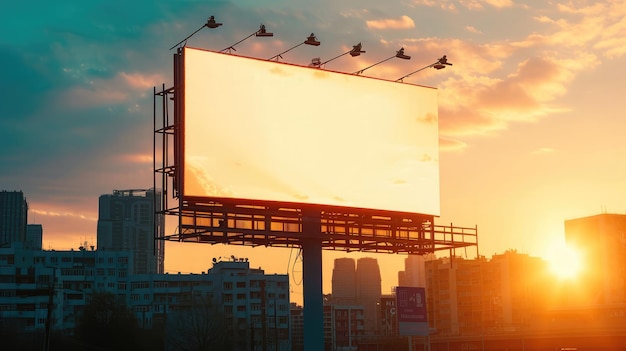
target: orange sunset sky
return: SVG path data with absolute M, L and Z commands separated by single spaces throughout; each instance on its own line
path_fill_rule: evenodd
M 478 227 L 480 253 L 487 256 L 510 249 L 548 259 L 564 242 L 563 221 L 605 212 L 626 214 L 626 101 L 626 4 L 622 1 L 550 1 L 480 0 L 440 1 L 414 0 L 385 3 L 378 1 L 205 1 L 136 1 L 128 3 L 115 0 L 104 3 L 73 1 L 39 4 L 37 14 L 27 2 L 4 4 L 7 17 L 0 25 L 4 33 L 14 33 L 0 39 L 0 77 L 10 88 L 0 96 L 0 188 L 24 191 L 30 206 L 29 223 L 43 224 L 45 249 L 74 249 L 85 241 L 95 244 L 98 196 L 119 189 L 152 187 L 153 88 L 172 85 L 172 53 L 170 47 L 202 26 L 211 14 L 224 25 L 216 29 L 204 28 L 187 41 L 187 45 L 217 51 L 241 40 L 264 24 L 275 36 L 249 39 L 237 45 L 232 54 L 266 59 L 302 42 L 312 31 L 321 42 L 320 47 L 301 46 L 283 55 L 282 61 L 306 66 L 314 56 L 324 61 L 348 51 L 360 41 L 366 53 L 357 57 L 343 56 L 325 65 L 328 70 L 351 73 L 394 55 L 402 47 L 412 60 L 392 59 L 365 71 L 364 76 L 393 80 L 430 64 L 445 54 L 453 65 L 442 70 L 424 69 L 403 81 L 438 88 L 440 213 L 437 223 Z M 166 271 L 197 272 L 210 268 L 211 257 L 236 255 L 249 258 L 252 266 L 261 266 L 269 273 L 291 273 L 295 254 L 292 250 L 168 243 L 166 247 Z M 383 293 L 397 283 L 397 271 L 403 268 L 403 256 L 377 256 L 383 275 Z M 324 291 L 329 293 L 332 260 L 346 253 L 324 252 Z M 292 281 L 294 301 L 300 301 L 302 288 Z

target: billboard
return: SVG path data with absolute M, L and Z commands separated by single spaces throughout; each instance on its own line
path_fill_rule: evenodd
M 227 198 L 336 206 L 439 215 L 439 167 L 437 90 L 432 88 L 336 72 L 185 47 L 182 54 L 182 117 L 179 121 L 182 131 L 177 160 L 182 198 Z
M 399 335 L 406 336 L 425 336 L 429 335 L 429 328 L 427 318 L 427 311 L 425 293 L 425 289 L 420 287 L 396 287 L 396 309 Z

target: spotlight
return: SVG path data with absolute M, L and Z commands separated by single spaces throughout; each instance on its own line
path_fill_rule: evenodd
M 408 77 L 418 72 L 431 67 L 436 69 L 439 70 L 452 65 L 452 63 L 447 62 L 447 57 L 448 56 L 444 55 L 435 62 L 427 66 L 421 68 L 417 70 L 405 75 L 395 81 L 403 81 L 403 79 Z
M 378 62 L 360 70 L 353 73 L 354 74 L 361 74 L 366 70 L 384 62 L 385 62 L 394 58 L 398 58 L 408 60 L 411 58 L 409 55 L 404 54 L 404 48 L 400 48 L 396 53 L 395 55 Z
M 349 54 L 353 57 L 359 56 L 361 54 L 367 52 L 362 50 L 362 45 L 360 41 L 358 44 L 354 45 L 352 49 L 349 51 L 332 58 L 326 61 L 322 62 L 321 61 L 319 57 L 317 58 L 312 59 L 311 64 L 308 65 L 311 67 L 316 67 L 321 68 L 321 67 L 329 62 L 334 60 L 342 56 Z
M 170 48 L 170 50 L 171 50 L 186 41 L 198 32 L 203 28 L 206 27 L 212 29 L 222 26 L 222 23 L 217 23 L 214 16 L 210 16 L 206 23 L 201 27 L 185 38 Z
M 268 59 L 269 60 L 276 59 L 277 62 L 280 57 L 282 60 L 282 54 L 284 54 L 302 45 L 306 44 L 307 45 L 318 46 L 322 43 L 321 42 L 317 40 L 313 32 L 311 35 L 307 37 L 307 39 L 303 42 L 294 46 L 289 49 L 278 54 Z
M 264 24 L 261 24 L 259 29 L 251 34 L 242 39 L 226 48 L 225 48 L 219 51 L 222 52 L 228 51 L 230 54 L 233 50 L 236 51 L 235 46 L 253 36 L 260 37 L 273 37 L 273 33 L 269 32 L 268 33 Z

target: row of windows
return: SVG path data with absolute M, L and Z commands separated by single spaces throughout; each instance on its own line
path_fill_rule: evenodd
M 94 265 L 96 261 L 94 257 L 70 256 L 61 256 L 61 263 L 78 263 L 90 265 Z M 98 263 L 101 264 L 105 263 L 105 261 L 110 264 L 117 262 L 118 265 L 128 265 L 129 261 L 129 257 L 123 256 L 121 257 L 111 257 L 105 258 L 101 257 L 97 259 Z M 45 256 L 37 256 L 33 258 L 34 263 L 45 263 Z M 0 255 L 0 261 L 5 260 L 9 261 L 8 257 L 10 256 L 11 262 L 9 263 L 13 263 L 13 255 Z M 55 263 L 55 264 L 59 262 L 59 256 L 52 256 L 48 258 L 50 263 Z

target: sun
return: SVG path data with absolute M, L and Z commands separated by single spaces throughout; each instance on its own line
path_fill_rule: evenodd
M 550 251 L 548 259 L 551 273 L 557 277 L 563 279 L 573 279 L 577 277 L 581 270 L 582 266 L 582 259 L 579 252 L 574 249 L 574 248 L 563 245 L 559 245 L 552 248 Z

